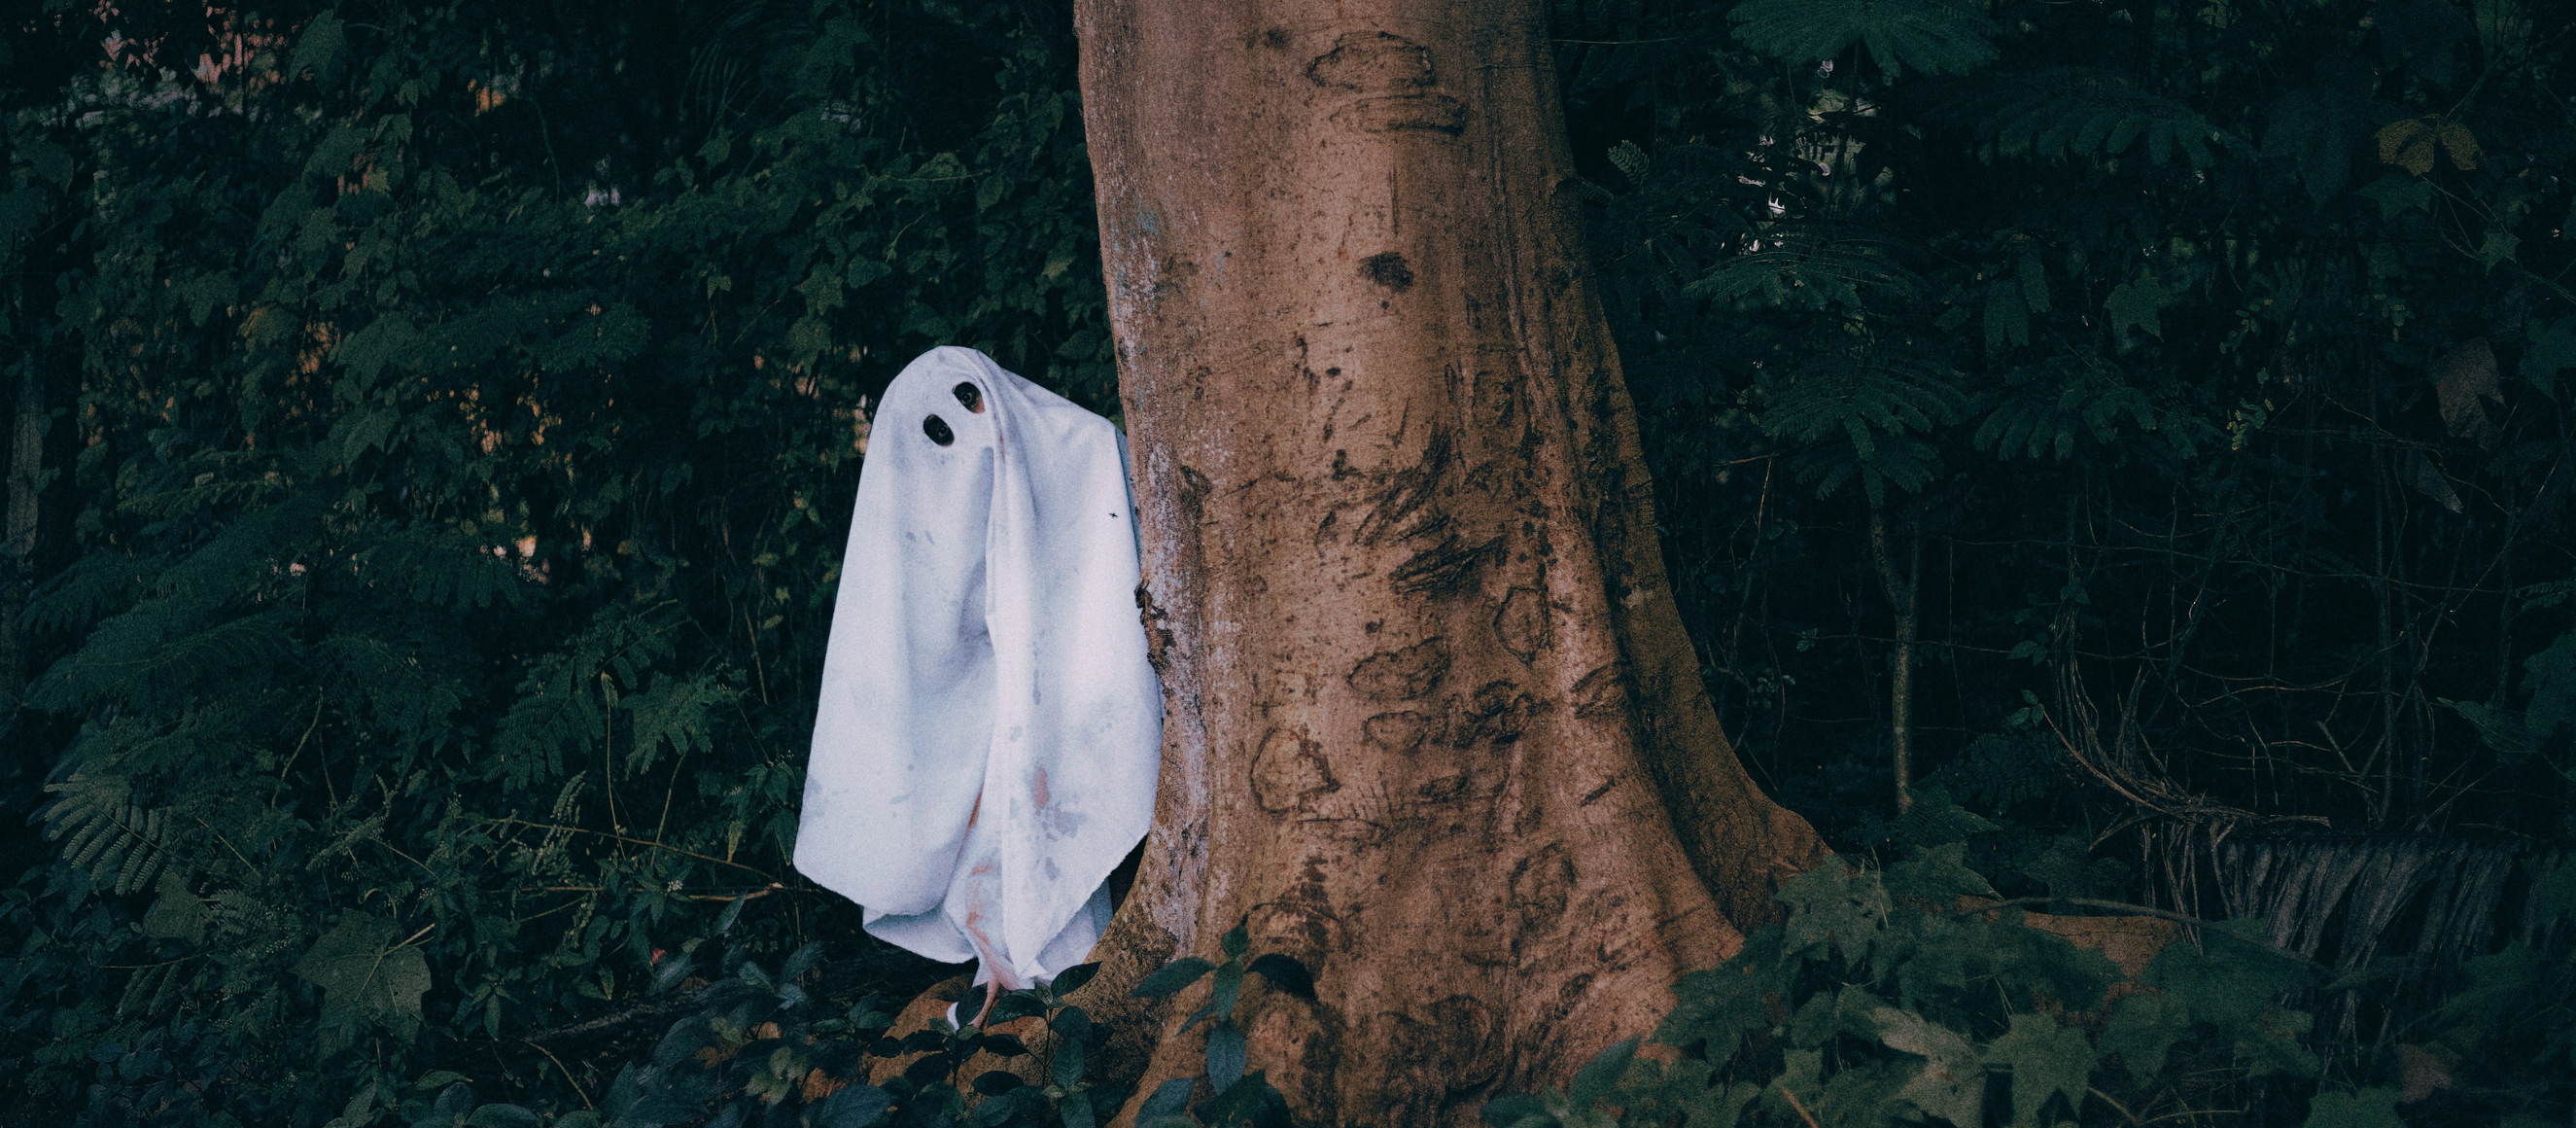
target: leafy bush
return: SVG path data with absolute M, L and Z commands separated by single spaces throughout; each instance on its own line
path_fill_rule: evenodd
M 1645 1053 L 1634 1039 L 1611 1048 L 1560 1091 L 1497 1098 L 1483 1112 L 1496 1128 L 1683 1124 L 1691 1128 L 1728 1128 L 1743 1123 L 1859 1128 L 1935 1119 L 1957 1126 L 2207 1122 L 2293 1122 L 2263 1110 L 2305 1099 L 2309 1126 L 2396 1128 L 2397 1087 L 2381 1085 L 2354 1092 L 2318 1081 L 2318 1061 L 2303 1043 L 2310 1017 L 2277 1001 L 2291 990 L 2318 985 L 2311 965 L 2273 950 L 2241 925 L 2215 924 L 2161 950 L 2132 984 L 2100 953 L 2027 925 L 2017 907 L 1993 908 L 1992 891 L 1954 845 L 1921 850 L 1882 871 L 1829 863 L 1783 886 L 1788 919 L 1760 930 L 1723 966 L 1687 977 Z
M 0 384 L 33 397 L 44 481 L 16 481 L 37 529 L 8 558 L 26 611 L 0 624 L 0 648 L 18 665 L 4 813 L 34 823 L 0 847 L 0 1069 L 22 1097 L 0 1119 L 307 1124 L 401 1114 L 400 1087 L 437 1070 L 474 1078 L 469 1103 L 575 1110 L 610 1086 L 598 1060 L 551 1061 L 542 1042 L 651 1000 L 659 937 L 738 911 L 734 947 L 763 962 L 827 937 L 872 960 L 853 907 L 798 880 L 787 863 L 833 583 L 873 395 L 919 349 L 962 342 L 1100 407 L 1111 383 L 1066 20 L 1061 12 L 851 4 L 546 9 L 464 0 L 373 11 L 287 1 L 250 11 L 150 4 L 10 22 L 0 170 Z

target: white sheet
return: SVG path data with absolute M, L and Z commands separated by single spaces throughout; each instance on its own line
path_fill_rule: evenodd
M 1140 573 L 1123 438 L 1110 422 L 1009 372 L 976 350 L 943 346 L 913 361 L 890 385 L 875 416 L 838 588 L 794 862 L 811 879 L 862 904 L 868 932 L 936 961 L 980 961 L 980 976 L 1011 990 L 1043 981 L 1083 959 L 1109 919 L 1104 879 L 1149 828 L 1159 756 L 1161 699 L 1134 599 Z

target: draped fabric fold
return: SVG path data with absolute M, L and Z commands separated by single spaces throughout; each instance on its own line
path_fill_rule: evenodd
M 811 879 L 862 904 L 869 933 L 935 960 L 982 963 L 980 975 L 1010 989 L 1045 981 L 1083 958 L 1108 921 L 1105 879 L 1149 828 L 1159 756 L 1161 699 L 1136 607 L 1138 549 L 1122 437 L 1111 422 L 1025 380 L 971 348 L 941 347 L 913 361 L 890 385 L 875 416 L 839 581 L 794 862 Z

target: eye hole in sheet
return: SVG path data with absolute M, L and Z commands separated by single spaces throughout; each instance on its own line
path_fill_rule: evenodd
M 936 444 L 942 446 L 950 445 L 954 440 L 954 434 L 948 425 L 937 414 L 925 417 L 923 424 L 924 433 Z
M 954 386 L 952 392 L 958 402 L 971 412 L 983 413 L 985 409 L 980 391 L 974 384 L 962 382 Z

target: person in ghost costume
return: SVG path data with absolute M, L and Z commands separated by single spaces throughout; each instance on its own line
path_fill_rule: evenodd
M 815 882 L 860 903 L 867 932 L 936 961 L 977 962 L 985 1012 L 1000 992 L 1046 982 L 1085 958 L 1110 918 L 1106 878 L 1149 829 L 1159 758 L 1161 698 L 1135 602 L 1140 560 L 1122 436 L 1112 423 L 961 347 L 939 347 L 911 362 L 889 386 L 874 417 L 832 622 L 793 864 Z

